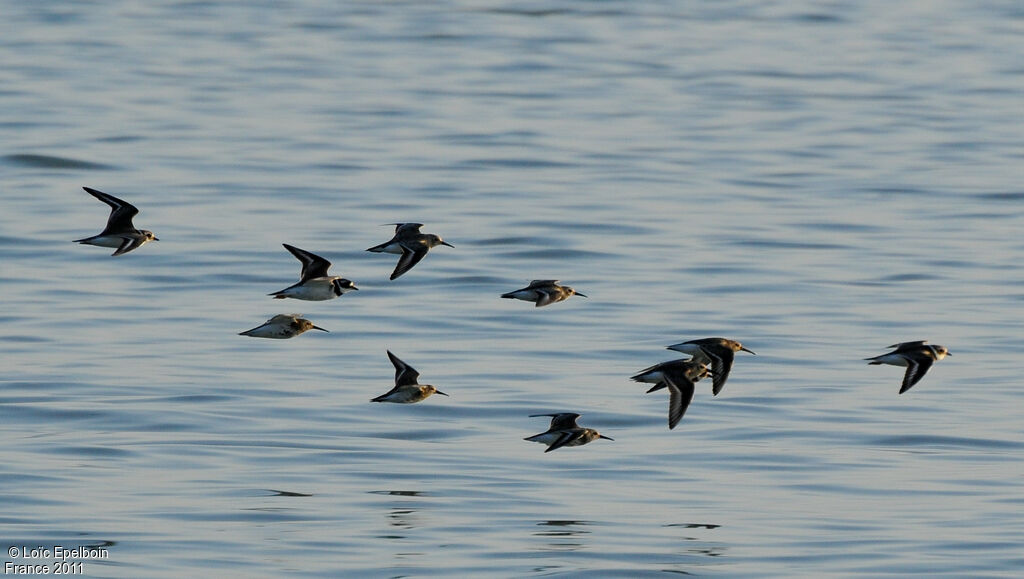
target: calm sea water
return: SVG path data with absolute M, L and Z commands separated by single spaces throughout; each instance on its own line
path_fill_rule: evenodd
M 1024 396 L 1021 384 L 1024 296 L 1023 10 L 1018 2 L 554 2 L 0 2 L 0 118 L 2 193 L 0 217 L 0 430 L 0 541 L 11 564 L 51 564 L 55 547 L 88 547 L 102 556 L 66 559 L 91 577 L 294 577 L 890 576 L 1018 577 L 1024 567 Z M 668 344 L 706 336 L 738 338 L 758 356 L 741 355 L 721 396 L 704 381 L 679 428 L 667 430 L 667 397 L 627 380 L 638 369 L 675 357 Z M 124 256 L 69 242 L 101 230 L 108 209 L 80 189 L 85 184 L 124 198 L 142 209 L 135 222 L 162 239 Z M 265 295 L 295 282 L 300 268 L 283 241 L 324 255 L 362 290 L 328 302 L 275 301 Z M 388 282 L 396 258 L 363 251 L 389 238 L 395 221 L 418 221 L 457 247 L 438 247 L 410 273 Z M 892 343 L 922 338 L 953 351 L 907 394 L 897 395 L 902 369 L 863 363 Z M 584 423 L 615 439 L 551 452 L 522 440 L 548 426 L 530 413 L 578 411 Z M 449 395 L 406 406 L 368 403 L 393 385 L 389 348 Z M 589 295 L 541 309 L 497 296 L 536 278 L 558 278 Z M 237 336 L 277 313 L 300 312 L 328 330 L 281 342 Z

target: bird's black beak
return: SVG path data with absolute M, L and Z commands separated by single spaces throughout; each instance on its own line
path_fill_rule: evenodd
M 329 331 L 325 329 L 314 325 L 313 327 L 312 325 L 312 329 L 314 329 L 322 331 L 329 333 Z

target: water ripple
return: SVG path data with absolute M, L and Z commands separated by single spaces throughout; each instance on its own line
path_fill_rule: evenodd
M 47 155 L 35 154 L 10 154 L 2 158 L 8 163 L 25 167 L 64 170 L 111 170 L 116 168 L 113 166 L 70 158 Z

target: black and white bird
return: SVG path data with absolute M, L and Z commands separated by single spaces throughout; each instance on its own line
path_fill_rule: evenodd
M 695 383 L 709 374 L 707 366 L 694 358 L 689 360 L 683 359 L 663 362 L 645 369 L 630 378 L 635 381 L 655 384 L 647 392 L 653 392 L 660 389 L 668 388 L 670 393 L 670 400 L 668 418 L 669 429 L 674 429 L 681 419 L 692 401 L 695 390 Z
M 373 402 L 409 403 L 420 402 L 435 393 L 446 396 L 449 395 L 438 390 L 432 385 L 418 383 L 419 373 L 413 368 L 405 363 L 391 352 L 387 351 L 388 356 L 395 368 L 395 386 L 388 392 L 372 399 Z
M 530 417 L 552 416 L 549 430 L 526 438 L 524 440 L 549 445 L 545 452 L 549 452 L 565 446 L 581 446 L 599 438 L 613 440 L 612 438 L 602 435 L 596 430 L 579 426 L 576 421 L 580 414 L 574 413 L 556 413 L 552 414 L 540 414 L 530 415 Z
M 887 364 L 897 366 L 905 366 L 906 370 L 899 394 L 904 393 L 922 379 L 934 362 L 952 355 L 946 347 L 937 345 L 928 345 L 927 340 L 899 343 L 888 347 L 896 349 L 891 352 L 870 358 L 864 358 L 872 365 Z
M 277 314 L 261 325 L 238 334 L 245 336 L 278 339 L 286 339 L 294 337 L 312 329 L 328 332 L 328 330 L 315 325 L 309 320 L 301 317 L 297 314 Z
M 527 287 L 500 295 L 502 298 L 515 299 L 534 302 L 536 307 L 540 307 L 565 300 L 574 295 L 586 298 L 587 296 L 578 292 L 573 287 L 559 285 L 559 280 L 533 280 Z
M 668 346 L 668 349 L 692 355 L 694 361 L 710 365 L 710 371 L 713 381 L 712 393 L 716 396 L 720 393 L 726 382 L 732 367 L 735 353 L 739 351 L 744 351 L 756 355 L 753 351 L 746 348 L 738 341 L 717 337 L 711 337 L 684 342 Z
M 310 301 L 321 301 L 333 299 L 351 291 L 358 290 L 353 282 L 340 276 L 332 276 L 327 273 L 332 263 L 322 257 L 302 249 L 286 244 L 281 244 L 302 263 L 299 282 L 282 290 L 269 294 L 276 299 L 291 298 Z
M 111 207 L 111 211 L 105 229 L 97 235 L 73 241 L 77 243 L 117 249 L 111 255 L 117 256 L 131 251 L 150 241 L 159 241 L 150 230 L 140 230 L 135 228 L 132 221 L 134 216 L 138 214 L 138 209 L 131 204 L 101 191 L 87 187 L 82 187 L 85 191 Z
M 394 280 L 408 271 L 426 256 L 430 249 L 439 245 L 455 247 L 437 235 L 431 234 L 424 234 L 419 231 L 423 224 L 417 223 L 396 223 L 394 236 L 389 241 L 367 249 L 369 252 L 398 254 L 400 257 L 390 279 Z

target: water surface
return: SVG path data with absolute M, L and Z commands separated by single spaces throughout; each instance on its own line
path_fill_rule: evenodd
M 207 573 L 233 577 L 582 576 L 1014 576 L 1024 564 L 1024 431 L 1020 423 L 1024 204 L 1020 111 L 1024 14 L 1012 3 L 602 3 L 564 0 L 540 3 L 127 2 L 43 4 L 6 2 L 0 28 L 3 209 L 0 213 L 0 312 L 2 546 L 106 548 L 108 558 L 82 561 L 91 577 L 177 577 Z M 667 397 L 627 380 L 637 370 L 674 356 L 665 345 L 719 334 L 740 340 L 759 355 L 741 354 L 723 392 L 714 399 L 703 381 L 681 425 L 667 430 Z M 136 224 L 162 239 L 124 256 L 69 242 L 100 231 L 108 209 L 80 189 L 86 184 L 138 205 Z M 281 242 L 326 256 L 360 291 L 329 302 L 274 301 L 265 295 L 294 283 L 300 267 Z M 436 248 L 413 271 L 390 283 L 395 256 L 366 253 L 402 221 L 415 221 L 457 246 Z M 900 397 L 901 369 L 862 362 L 896 342 L 922 339 L 945 345 L 954 353 Z M 550 452 L 522 440 L 548 426 L 528 414 L 569 411 L 616 440 Z M 407 406 L 368 403 L 393 385 L 389 348 L 450 396 Z M 497 297 L 534 279 L 558 278 L 589 295 L 543 308 Z M 275 314 L 295 312 L 330 330 L 280 342 L 237 336 Z

